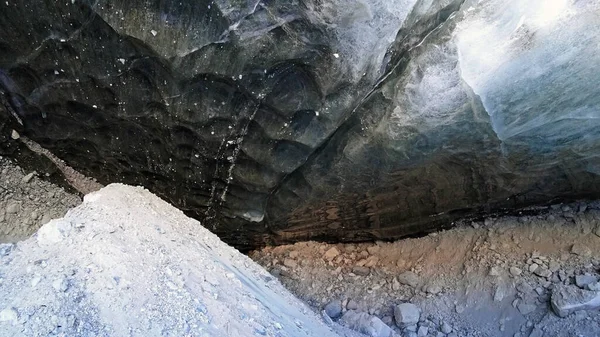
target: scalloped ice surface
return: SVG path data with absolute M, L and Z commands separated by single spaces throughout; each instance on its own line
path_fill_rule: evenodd
M 600 3 L 592 0 L 419 0 L 189 1 L 51 1 L 3 2 L 0 14 L 0 62 L 0 149 L 10 149 L 12 128 L 44 146 L 73 167 L 103 183 L 118 182 L 143 185 L 202 222 L 225 241 L 240 248 L 310 239 L 345 241 L 394 238 L 437 229 L 457 217 L 547 202 L 556 198 L 599 197 L 600 81 Z

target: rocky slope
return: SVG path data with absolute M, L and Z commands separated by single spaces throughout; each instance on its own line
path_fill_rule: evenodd
M 197 222 L 144 189 L 118 185 L 111 185 L 99 191 L 85 196 L 82 205 L 69 211 L 65 217 L 48 222 L 31 238 L 16 244 L 0 244 L 0 336 L 289 336 L 350 337 L 358 335 L 334 324 L 328 326 L 306 306 L 285 290 L 277 280 L 248 258 L 226 245 Z
M 354 322 L 357 312 L 376 317 L 403 336 L 435 337 L 480 336 L 538 337 L 543 336 L 600 336 L 600 215 L 600 203 L 564 204 L 542 209 L 523 211 L 524 215 L 490 218 L 480 222 L 464 222 L 454 229 L 419 238 L 403 240 L 391 243 L 329 244 L 306 242 L 254 251 L 250 256 L 282 280 L 286 287 L 318 311 L 325 310 L 334 320 Z M 378 330 L 370 336 L 388 336 L 384 330 Z
M 47 181 L 41 179 L 36 171 L 26 172 L 8 159 L 0 157 L 0 242 L 14 242 L 26 239 L 38 230 L 40 226 L 55 218 L 61 217 L 71 208 L 75 207 L 81 202 L 81 198 Z
M 315 238 L 335 240 L 387 239 L 427 231 L 464 215 L 547 202 L 556 198 L 600 196 L 599 161 L 599 72 L 600 6 L 596 0 L 361 0 L 243 1 L 211 0 L 53 1 L 4 1 L 0 18 L 0 88 L 0 151 L 14 155 L 15 141 L 10 136 L 13 129 L 45 147 L 74 168 L 104 183 L 121 182 L 145 186 L 200 220 L 229 243 L 246 249 L 267 242 L 277 243 Z

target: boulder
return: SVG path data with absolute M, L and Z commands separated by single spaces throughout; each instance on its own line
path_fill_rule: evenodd
M 404 328 L 413 325 L 417 324 L 419 322 L 420 314 L 420 309 L 415 305 L 411 303 L 402 303 L 394 307 L 394 316 L 397 327 Z

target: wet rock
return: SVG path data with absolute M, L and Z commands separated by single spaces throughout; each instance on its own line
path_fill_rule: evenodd
M 420 309 L 415 305 L 411 303 L 402 303 L 394 307 L 394 316 L 396 324 L 399 328 L 404 328 L 418 323 L 420 316 Z
M 324 310 L 329 317 L 333 318 L 337 318 L 341 316 L 342 312 L 342 302 L 339 300 L 334 300 L 324 305 Z
M 358 312 L 354 310 L 349 310 L 344 314 L 340 320 L 341 324 L 351 329 L 367 335 L 371 337 L 393 337 L 393 330 L 376 316 L 373 316 L 363 312 Z
M 553 289 L 551 300 L 551 305 L 555 313 L 560 317 L 565 317 L 576 311 L 583 310 L 594 310 L 600 308 L 600 292 L 585 290 L 571 286 L 559 285 Z

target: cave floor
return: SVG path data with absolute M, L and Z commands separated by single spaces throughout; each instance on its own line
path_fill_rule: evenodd
M 430 234 L 424 237 L 388 242 L 348 244 L 327 244 L 315 242 L 305 242 L 253 251 L 249 256 L 278 278 L 286 288 L 321 314 L 324 306 L 329 303 L 342 305 L 340 315 L 351 309 L 376 316 L 404 336 L 600 336 L 600 310 L 579 311 L 564 318 L 557 317 L 551 306 L 553 290 L 560 286 L 573 287 L 586 277 L 598 280 L 600 269 L 600 201 L 586 202 L 541 207 L 537 215 L 504 216 L 476 222 L 462 221 L 453 229 Z M 31 235 L 48 219 L 63 216 L 68 209 L 80 203 L 79 197 L 22 170 L 4 157 L 1 161 L 2 183 L 0 206 L 0 242 L 21 240 Z M 415 304 L 421 311 L 419 323 L 401 329 L 396 326 L 393 307 L 404 302 Z
M 431 234 L 425 237 L 386 242 L 351 244 L 326 244 L 314 242 L 303 242 L 292 245 L 265 248 L 251 253 L 252 258 L 280 279 L 290 291 L 319 311 L 328 303 L 342 302 L 342 310 L 353 308 L 375 315 L 407 336 L 413 335 L 415 327 L 402 331 L 395 327 L 393 307 L 401 302 L 411 302 L 421 309 L 421 315 L 418 327 L 429 336 L 600 336 L 600 310 L 580 311 L 565 318 L 560 318 L 554 314 L 550 304 L 553 290 L 559 286 L 575 287 L 576 275 L 587 275 L 597 279 L 600 266 L 600 202 L 581 202 L 572 204 L 554 205 L 542 210 L 536 216 L 505 216 L 478 222 L 466 221 L 449 230 Z

